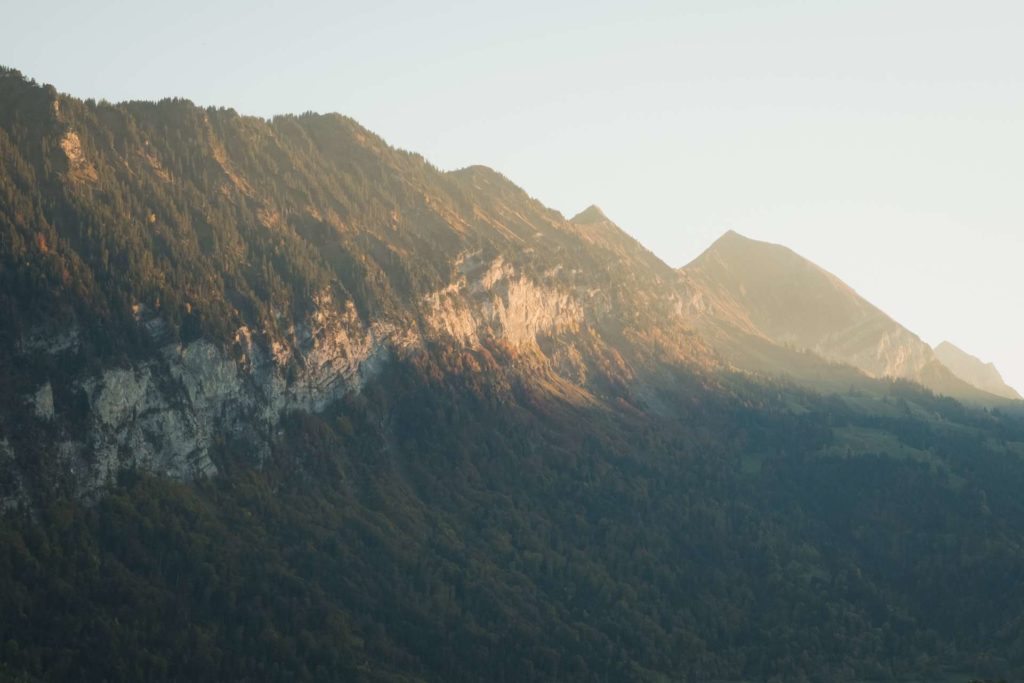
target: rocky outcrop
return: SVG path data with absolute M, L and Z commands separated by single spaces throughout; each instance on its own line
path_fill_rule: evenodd
M 45 382 L 35 393 L 32 397 L 32 403 L 36 417 L 42 420 L 52 420 L 54 416 L 54 410 L 52 386 L 49 382 Z
M 88 498 L 122 470 L 135 468 L 184 480 L 207 476 L 217 471 L 210 452 L 218 440 L 236 439 L 245 442 L 257 463 L 269 452 L 272 436 L 282 417 L 292 411 L 315 412 L 348 393 L 358 391 L 392 353 L 404 353 L 421 343 L 416 333 L 392 323 L 362 324 L 351 303 L 338 304 L 328 293 L 317 296 L 314 312 L 300 324 L 291 327 L 285 340 L 270 340 L 243 327 L 236 332 L 234 348 L 224 348 L 206 340 L 162 346 L 152 359 L 124 367 L 113 367 L 73 380 L 61 393 L 85 397 L 88 418 L 75 428 L 54 402 L 54 389 L 49 381 L 25 399 L 35 419 L 50 424 L 51 442 L 45 448 L 74 479 L 73 489 Z M 138 323 L 157 341 L 165 337 L 165 326 L 144 307 L 136 307 Z M 16 470 L 10 490 L 0 493 L 2 504 L 8 507 L 26 499 Z M 36 337 L 30 346 L 57 356 L 72 349 L 63 338 L 47 343 Z M 14 446 L 5 440 L 0 448 L 0 457 L 15 470 Z
M 78 181 L 94 182 L 99 178 L 95 167 L 85 156 L 80 138 L 76 131 L 67 131 L 60 141 L 60 146 L 67 159 L 69 177 Z
M 424 320 L 430 332 L 451 337 L 463 344 L 472 346 L 478 343 L 482 335 L 504 340 L 517 347 L 535 343 L 539 335 L 576 330 L 583 317 L 583 309 L 574 296 L 552 284 L 539 284 L 527 277 L 520 275 L 500 257 L 482 267 L 478 264 L 474 267 L 473 260 L 464 256 L 459 259 L 459 277 L 450 285 L 425 297 Z

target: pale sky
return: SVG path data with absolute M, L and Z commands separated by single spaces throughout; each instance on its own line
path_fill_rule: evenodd
M 785 244 L 833 272 L 886 312 L 933 344 L 945 339 L 998 366 L 1009 383 L 1024 390 L 1024 3 L 1007 1 L 638 1 L 398 2 L 394 1 L 194 2 L 0 0 L 0 62 L 76 96 L 124 100 L 180 96 L 261 116 L 309 110 L 349 114 L 396 146 L 416 150 L 446 170 L 481 162 L 500 171 L 545 203 L 570 216 L 592 202 L 671 265 L 683 265 L 730 227 L 750 237 Z

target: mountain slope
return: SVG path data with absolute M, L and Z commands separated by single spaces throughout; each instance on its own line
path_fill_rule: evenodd
M 759 327 L 769 323 L 657 259 L 593 206 L 568 221 L 492 170 L 477 166 L 444 173 L 337 114 L 253 118 L 177 100 L 112 104 L 76 100 L 6 70 L 0 73 L 0 679 L 139 681 L 525 681 L 887 680 L 940 678 L 949 671 L 1019 677 L 1024 668 L 1024 513 L 1024 423 L 1003 411 L 976 410 L 907 381 L 882 380 L 779 344 Z M 839 391 L 818 394 L 790 381 L 736 372 L 723 360 L 738 350 L 784 373 L 799 372 Z
M 5 196 L 0 208 L 0 304 L 6 323 L 0 340 L 0 359 L 13 393 L 4 414 L 16 461 L 74 489 L 93 491 L 122 468 L 139 466 L 188 478 L 214 472 L 209 450 L 219 432 L 250 440 L 255 453 L 266 453 L 266 436 L 292 410 L 318 410 L 361 386 L 391 358 L 485 352 L 509 355 L 530 380 L 577 402 L 625 401 L 639 405 L 656 400 L 656 388 L 689 367 L 712 367 L 715 356 L 693 332 L 679 304 L 685 285 L 677 274 L 609 229 L 601 237 L 539 204 L 503 176 L 480 166 L 443 174 L 417 155 L 396 150 L 350 120 L 337 115 L 283 116 L 267 121 L 177 100 L 110 105 L 76 101 L 7 71 L 0 74 L 0 183 Z M 16 429 L 14 424 L 36 424 L 43 443 Z
M 996 367 L 991 363 L 985 363 L 972 355 L 968 354 L 949 342 L 945 341 L 935 347 L 934 351 L 937 358 L 959 378 L 980 389 L 995 395 L 1014 400 L 1020 400 L 1022 396 L 1018 392 L 1004 382 Z
M 785 247 L 752 240 L 730 230 L 682 270 L 699 292 L 697 309 L 700 329 L 723 349 L 728 357 L 743 368 L 808 377 L 814 361 L 765 346 L 766 342 L 799 352 L 808 351 L 829 362 L 851 365 L 871 377 L 887 377 L 913 380 L 943 394 L 974 401 L 991 402 L 994 397 L 953 376 L 936 358 L 930 346 L 857 294 L 846 283 Z

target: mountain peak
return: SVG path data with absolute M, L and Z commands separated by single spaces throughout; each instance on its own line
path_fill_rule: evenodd
M 774 243 L 750 238 L 732 229 L 727 229 L 705 252 L 712 253 L 724 249 L 742 249 L 746 251 L 756 250 L 766 253 L 776 253 L 781 258 L 796 259 L 800 261 L 810 263 L 806 259 L 800 256 L 787 247 Z
M 871 375 L 916 378 L 918 373 L 933 357 L 931 348 L 865 300 L 836 277 L 785 246 L 751 239 L 730 229 L 683 270 L 715 301 L 718 314 L 727 316 L 734 326 L 759 335 L 781 345 L 811 351 L 829 360 L 847 363 Z
M 1000 397 L 1015 399 L 1021 399 L 1020 394 L 1005 382 L 994 364 L 985 362 L 966 352 L 948 341 L 944 341 L 935 347 L 935 354 L 939 361 L 957 377 L 971 385 Z
M 610 221 L 602 210 L 597 205 L 592 204 L 572 218 L 571 221 L 578 224 L 590 224 Z

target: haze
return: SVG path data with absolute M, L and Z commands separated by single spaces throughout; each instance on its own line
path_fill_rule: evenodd
M 999 367 L 1008 382 L 1024 392 L 1024 268 L 1024 204 L 1024 6 L 1010 2 L 839 2 L 455 3 L 35 2 L 5 6 L 0 62 L 76 96 L 124 100 L 180 96 L 257 115 L 314 110 L 347 113 L 398 146 L 417 151 L 444 169 L 482 163 L 498 169 L 547 204 L 571 215 L 592 202 L 672 265 L 684 265 L 729 227 L 757 239 L 785 244 L 833 272 L 931 344 L 946 339 Z

